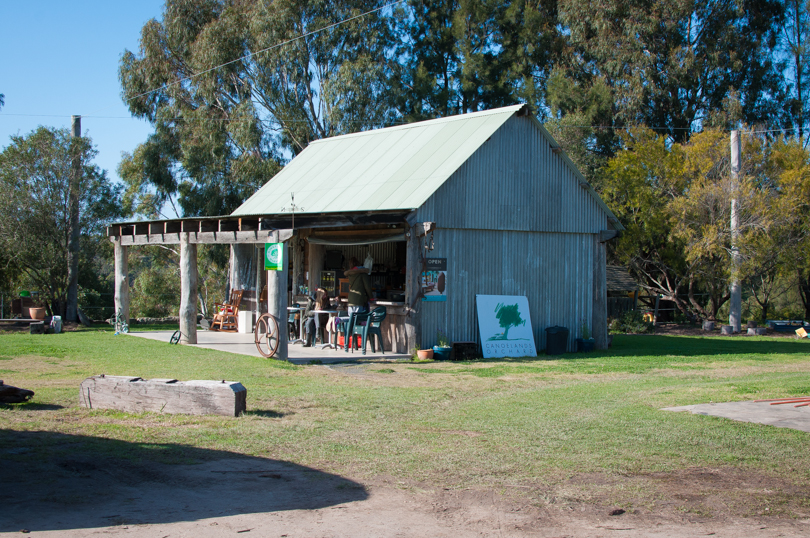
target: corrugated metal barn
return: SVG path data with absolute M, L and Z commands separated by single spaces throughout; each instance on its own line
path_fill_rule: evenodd
M 385 290 L 402 291 L 403 301 L 389 300 L 392 317 L 404 326 L 391 329 L 391 346 L 403 352 L 436 344 L 437 330 L 445 332 L 451 341 L 478 341 L 475 295 L 524 295 L 528 298 L 536 346 L 545 349 L 545 327 L 560 325 L 570 328 L 569 350 L 573 351 L 582 326 L 590 327 L 599 349 L 607 346 L 605 243 L 622 229 L 618 221 L 526 106 L 515 106 L 331 138 L 313 142 L 231 216 L 242 219 L 279 219 L 295 217 L 295 234 L 290 244 L 293 264 L 290 286 L 293 298 L 299 285 L 319 286 L 330 247 L 346 255 L 351 248 L 366 245 L 383 257 L 380 270 L 392 276 L 382 282 L 380 299 Z M 426 258 L 446 259 L 447 292 L 445 301 L 425 301 L 418 291 Z M 403 283 L 394 277 L 400 265 Z

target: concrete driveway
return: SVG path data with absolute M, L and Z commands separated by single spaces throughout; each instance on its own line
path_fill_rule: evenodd
M 320 361 L 324 363 L 331 363 L 353 361 L 384 361 L 410 359 L 410 355 L 388 352 L 384 353 L 371 353 L 370 348 L 364 356 L 360 350 L 346 352 L 342 349 L 337 350 L 326 348 L 312 347 L 306 348 L 299 344 L 290 344 L 288 348 L 289 362 L 296 364 L 307 364 L 311 361 Z M 198 347 L 233 353 L 255 356 L 261 356 L 256 347 L 253 333 L 245 334 L 203 330 L 198 330 L 197 336 L 198 342 L 194 347 Z M 168 343 L 174 331 L 167 330 L 165 331 L 129 331 L 129 335 Z
M 810 406 L 796 408 L 793 404 L 772 405 L 768 402 L 741 401 L 741 402 L 709 403 L 666 408 L 662 409 L 668 411 L 688 411 L 693 414 L 697 414 L 720 417 L 746 422 L 750 422 L 810 432 Z

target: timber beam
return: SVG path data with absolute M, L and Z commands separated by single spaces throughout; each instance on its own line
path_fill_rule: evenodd
M 405 212 L 401 211 L 384 211 L 335 214 L 302 214 L 294 216 L 290 214 L 240 217 L 207 217 L 124 223 L 117 223 L 107 226 L 107 236 L 125 246 L 160 244 L 179 244 L 181 234 L 188 233 L 189 243 L 210 244 L 262 243 L 271 241 L 273 232 L 280 230 L 291 230 L 294 222 L 296 228 L 326 228 L 389 225 L 403 225 Z M 280 241 L 286 241 L 291 236 L 282 234 Z
M 188 232 L 110 236 L 111 240 L 125 246 L 135 246 L 165 244 L 179 244 L 181 235 L 187 233 L 190 243 L 197 244 L 216 244 L 263 243 L 270 242 L 273 235 L 273 230 L 242 231 L 229 231 L 219 232 L 215 231 L 201 232 Z

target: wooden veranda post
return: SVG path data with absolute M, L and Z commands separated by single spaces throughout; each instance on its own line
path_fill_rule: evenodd
M 283 258 L 282 270 L 271 270 L 267 271 L 267 290 L 268 312 L 277 319 L 279 327 L 279 345 L 276 353 L 275 358 L 281 360 L 288 360 L 287 301 L 288 259 L 289 249 L 287 243 L 282 243 L 282 254 Z M 277 243 L 279 235 L 274 233 L 272 241 Z
M 114 242 L 115 280 L 115 295 L 114 306 L 115 310 L 114 315 L 120 312 L 124 320 L 129 324 L 130 312 L 129 281 L 128 278 L 128 247 L 121 244 L 120 238 L 116 238 Z
M 197 260 L 197 244 L 189 242 L 189 232 L 182 232 L 180 236 L 180 264 L 181 290 L 179 318 L 181 336 L 179 343 L 184 344 L 197 344 L 197 301 L 198 283 Z
M 419 236 L 421 229 L 421 225 L 411 226 L 407 241 L 406 276 L 406 302 L 405 331 L 408 351 L 412 351 L 415 347 L 421 349 L 421 321 L 420 310 L 422 305 L 420 296 L 421 286 L 422 258 L 424 254 L 422 250 L 422 242 Z

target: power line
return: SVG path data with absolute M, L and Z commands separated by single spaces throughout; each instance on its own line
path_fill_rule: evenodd
M 394 6 L 402 3 L 407 0 L 398 0 L 363 13 L 303 34 L 298 36 L 265 48 L 255 52 L 249 52 L 241 57 L 221 64 L 200 72 L 178 80 L 155 89 L 141 93 L 126 99 L 125 102 L 127 102 L 173 86 L 187 82 L 193 79 L 221 68 L 232 64 L 267 52 L 283 46 L 322 32 L 346 23 L 359 19 L 371 14 Z
M 183 117 L 174 117 L 172 118 L 161 118 L 166 121 L 178 121 L 191 122 L 195 121 L 236 123 L 254 121 L 250 118 L 205 118 Z M 631 129 L 635 126 L 583 125 L 572 125 L 556 124 L 553 128 L 576 129 L 610 129 L 619 131 Z M 0 119 L 4 116 L 15 117 L 48 118 L 65 118 L 65 115 L 45 114 L 0 113 Z M 799 127 L 788 127 L 784 128 L 744 131 L 748 134 L 785 133 L 797 131 Z M 310 123 L 314 120 L 278 118 L 274 117 L 266 119 L 257 118 L 259 122 L 264 123 L 276 122 L 281 123 Z M 105 116 L 81 115 L 85 119 L 139 120 L 146 121 L 132 116 Z M 688 127 L 675 127 L 639 125 L 639 127 L 655 130 L 672 130 L 695 131 Z M 356 124 L 367 123 L 367 120 L 343 120 L 338 122 L 344 124 Z M 409 122 L 399 121 L 383 123 L 388 126 L 405 125 Z M 730 132 L 735 129 L 721 129 L 722 132 Z M 548 120 L 545 125 L 551 124 Z

